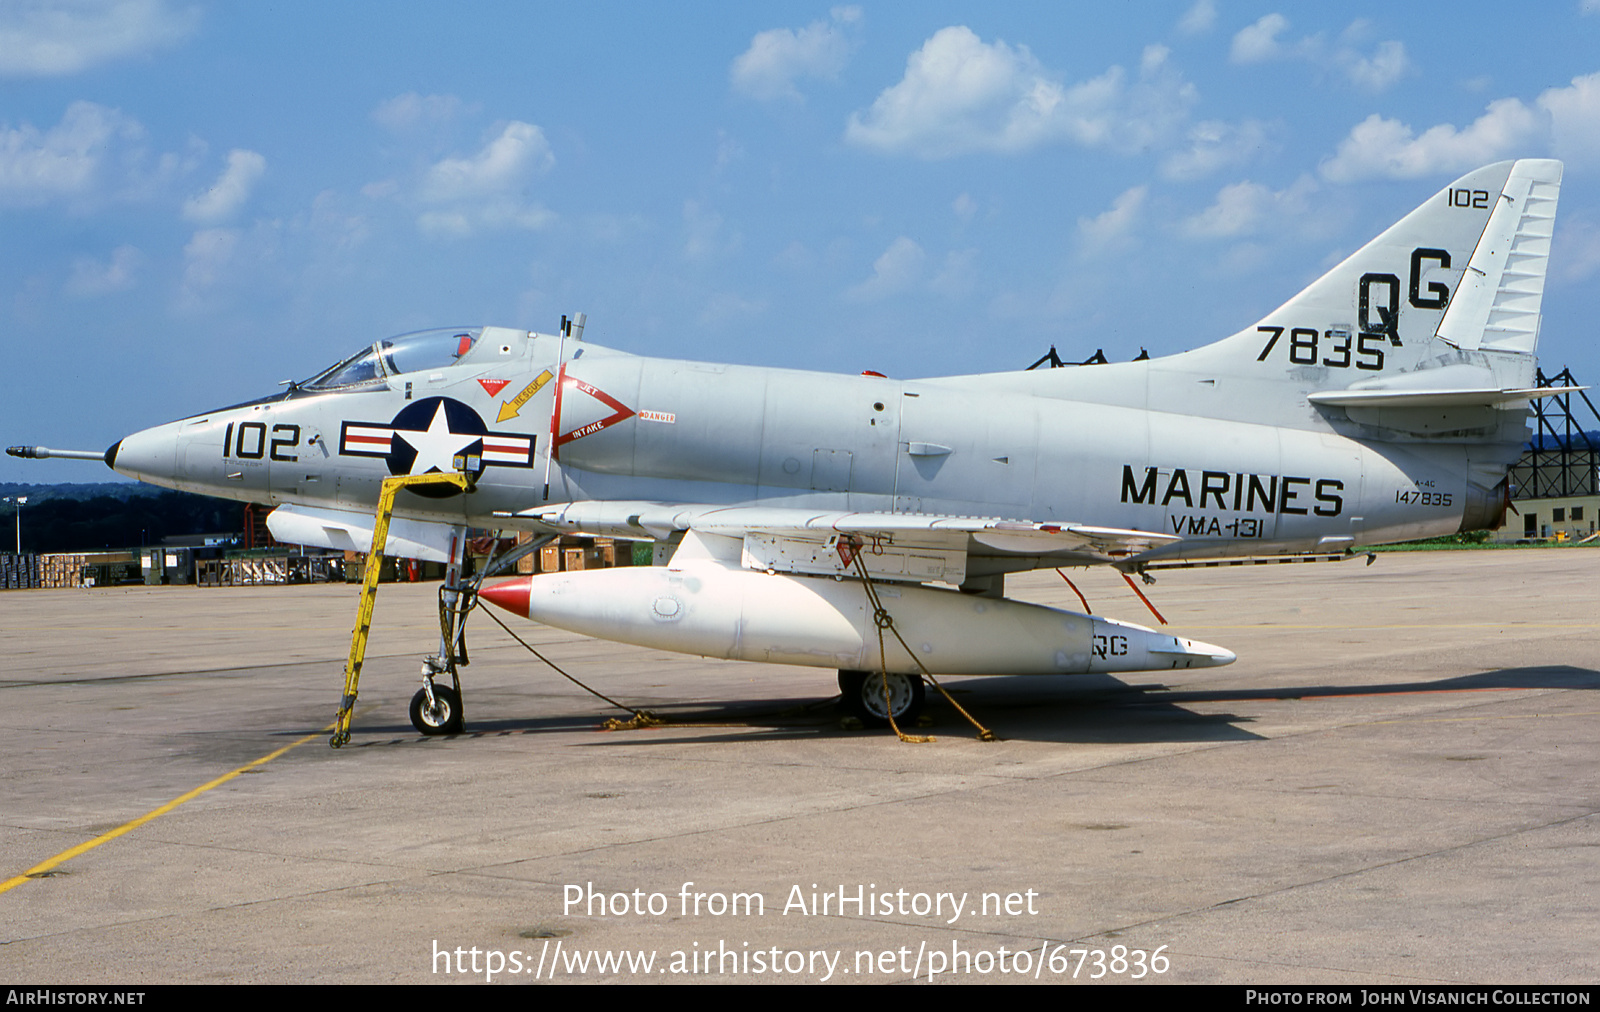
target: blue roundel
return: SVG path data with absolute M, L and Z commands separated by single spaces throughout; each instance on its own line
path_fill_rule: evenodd
M 409 433 L 424 434 L 436 428 L 442 405 L 444 423 L 451 437 L 461 437 L 459 448 L 452 451 L 474 457 L 478 462 L 472 473 L 481 475 L 483 450 L 482 437 L 488 430 L 481 417 L 468 405 L 450 398 L 430 397 L 410 403 L 396 415 L 391 423 L 394 431 L 385 460 L 391 475 L 404 475 L 445 470 L 436 463 L 430 463 L 420 471 L 416 471 L 419 439 L 407 440 Z M 422 485 L 407 489 L 415 494 L 430 498 L 443 498 L 460 494 L 460 489 L 449 485 Z

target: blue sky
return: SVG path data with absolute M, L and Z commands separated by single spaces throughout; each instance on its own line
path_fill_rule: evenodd
M 1535 5 L 1148 3 L 1111 11 L 1095 5 L 889 4 L 186 3 L 180 0 L 9 0 L 0 7 L 0 345 L 6 352 L 0 440 L 97 449 L 136 429 L 271 391 L 279 379 L 304 378 L 377 337 L 433 326 L 491 323 L 552 331 L 563 313 L 588 312 L 588 339 L 640 354 L 915 377 L 1023 367 L 1055 343 L 1064 356 L 1163 354 L 1211 342 L 1249 324 L 1462 172 L 1500 158 L 1558 156 L 1567 162 L 1540 353 L 1543 364 L 1600 384 L 1592 322 L 1600 305 L 1600 0 Z M 2 459 L 0 481 L 106 480 L 100 465 Z

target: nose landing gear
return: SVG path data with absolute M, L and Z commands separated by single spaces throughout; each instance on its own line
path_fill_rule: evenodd
M 430 701 L 430 686 L 419 689 L 410 701 L 410 719 L 416 729 L 424 735 L 444 735 L 460 733 L 464 727 L 460 697 L 453 689 L 440 685 L 432 685 Z

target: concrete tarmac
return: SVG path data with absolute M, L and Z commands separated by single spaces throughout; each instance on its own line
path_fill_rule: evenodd
M 435 585 L 383 586 L 352 742 L 340 751 L 327 747 L 357 596 L 353 587 L 99 589 L 0 593 L 0 696 L 17 732 L 0 744 L 0 880 L 26 871 L 290 744 L 301 744 L 0 894 L 0 970 L 11 983 L 664 981 L 999 982 L 1181 982 L 1373 984 L 1592 983 L 1600 978 L 1600 614 L 1594 550 L 1392 553 L 1364 562 L 1168 572 L 1148 592 L 1177 632 L 1236 650 L 1230 668 L 1106 677 L 947 679 L 959 700 L 1005 740 L 981 743 L 945 703 L 933 704 L 932 744 L 840 727 L 831 671 L 689 659 L 584 639 L 507 617 L 512 627 L 580 679 L 675 722 L 653 730 L 598 731 L 615 710 L 550 672 L 481 614 L 470 621 L 465 735 L 425 739 L 411 729 L 406 708 L 436 637 Z M 1098 614 L 1155 624 L 1113 571 L 1068 571 Z M 1013 596 L 1078 609 L 1072 590 L 1050 571 L 1009 580 Z

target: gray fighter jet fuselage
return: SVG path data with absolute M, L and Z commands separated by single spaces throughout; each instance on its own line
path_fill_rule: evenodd
M 400 493 L 388 551 L 443 559 L 461 526 L 602 535 L 661 543 L 665 574 L 579 581 L 580 573 L 535 577 L 513 610 L 588 633 L 709 655 L 903 671 L 1117 670 L 1104 643 L 982 666 L 928 641 L 924 661 L 875 646 L 860 601 L 822 590 L 863 554 L 873 579 L 904 587 L 903 610 L 932 618 L 947 602 L 933 582 L 993 594 L 1008 571 L 1108 563 L 1129 572 L 1172 560 L 1326 552 L 1494 526 L 1504 512 L 1506 473 L 1527 440 L 1540 307 L 1561 165 L 1530 159 L 1484 167 L 1453 183 L 1254 326 L 1192 352 L 1134 362 L 914 381 L 638 357 L 587 343 L 576 333 L 544 334 L 497 327 L 436 331 L 379 342 L 281 395 L 187 418 L 128 436 L 106 453 L 115 470 L 158 485 L 277 505 L 270 522 L 280 541 L 367 549 L 374 505 L 383 478 L 466 466 L 477 475 L 475 492 Z M 758 603 L 775 584 L 745 581 L 749 573 L 778 578 L 831 601 L 814 621 L 794 619 L 803 605 Z M 1226 663 L 1233 655 L 1205 644 L 1171 647 L 1150 641 L 1146 667 Z M 698 563 L 726 588 L 719 600 L 685 598 L 683 573 Z M 839 616 L 860 634 L 839 639 L 822 628 Z M 980 644 L 1014 636 L 978 623 Z M 560 584 L 561 609 L 537 600 Z M 615 610 L 634 593 L 640 614 Z
M 1503 491 L 1495 488 L 1527 437 L 1522 413 L 1466 408 L 1452 414 L 1488 416 L 1487 441 L 1420 432 L 1381 442 L 1363 438 L 1366 425 L 1308 405 L 1309 381 L 1291 402 L 1279 363 L 1274 384 L 1212 367 L 1201 352 L 1132 363 L 915 381 L 643 358 L 573 341 L 558 364 L 556 335 L 488 328 L 439 332 L 444 339 L 475 338 L 473 350 L 449 365 L 375 379 L 366 389 L 305 390 L 152 428 L 123 440 L 111 455 L 115 469 L 154 484 L 251 501 L 369 514 L 384 476 L 450 468 L 451 455 L 484 443 L 476 494 L 436 499 L 407 492 L 396 515 L 417 521 L 490 527 L 527 526 L 550 505 L 633 502 L 632 513 L 673 512 L 674 505 L 787 507 L 817 512 L 928 514 L 1046 523 L 1081 523 L 1174 535 L 1183 540 L 1142 555 L 1198 557 L 1339 549 L 1471 530 L 1496 520 Z M 565 372 L 549 496 L 542 493 L 555 375 Z M 1062 560 L 1005 556 L 982 566 L 990 572 L 1059 564 Z M 503 423 L 503 406 L 543 376 L 551 377 Z M 609 532 L 646 538 L 654 532 L 641 526 Z M 1262 415 L 1283 417 L 1281 425 L 1251 420 Z

